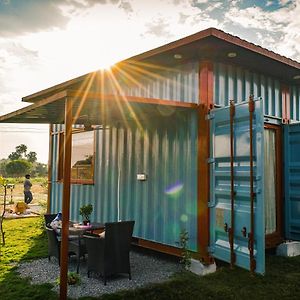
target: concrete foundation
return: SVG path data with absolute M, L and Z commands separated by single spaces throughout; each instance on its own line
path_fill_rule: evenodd
M 280 256 L 291 257 L 300 255 L 300 242 L 296 241 L 287 241 L 277 246 L 276 253 L 276 254 Z
M 202 276 L 212 273 L 216 272 L 216 264 L 204 265 L 199 261 L 194 259 L 191 259 L 191 266 L 188 268 L 186 269 L 193 273 L 197 275 Z

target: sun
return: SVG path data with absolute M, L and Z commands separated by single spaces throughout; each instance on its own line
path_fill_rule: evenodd
M 111 69 L 111 68 L 114 64 L 114 62 L 113 61 L 108 59 L 104 59 L 103 61 L 99 61 L 98 64 L 98 69 L 103 70 L 107 70 Z

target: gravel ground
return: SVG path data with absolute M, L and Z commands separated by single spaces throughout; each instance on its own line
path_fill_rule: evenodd
M 108 278 L 107 284 L 105 287 L 101 277 L 91 274 L 91 278 L 87 278 L 86 262 L 81 263 L 80 271 L 81 283 L 77 286 L 68 286 L 68 296 L 74 298 L 86 296 L 99 296 L 106 293 L 112 293 L 119 290 L 134 289 L 152 283 L 166 281 L 173 273 L 181 270 L 181 265 L 174 261 L 151 254 L 138 252 L 135 250 L 130 253 L 131 261 L 132 280 L 128 280 L 128 275 L 119 275 L 112 278 Z M 40 284 L 48 282 L 52 283 L 56 286 L 52 289 L 59 292 L 59 288 L 56 284 L 56 280 L 59 276 L 59 269 L 57 261 L 55 258 L 51 258 L 50 264 L 47 257 L 29 262 L 20 263 L 18 270 L 21 277 L 31 277 L 31 284 Z M 72 259 L 69 265 L 69 271 L 76 271 L 76 261 Z

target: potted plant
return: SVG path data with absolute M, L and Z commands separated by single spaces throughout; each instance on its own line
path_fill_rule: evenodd
M 81 281 L 80 275 L 74 272 L 68 272 L 67 277 L 68 286 L 69 285 L 78 285 L 82 282 Z M 57 285 L 60 285 L 60 277 L 58 277 L 55 282 L 56 282 Z
M 89 205 L 84 205 L 80 207 L 80 211 L 79 212 L 80 214 L 83 218 L 83 224 L 86 225 L 90 222 L 90 216 L 93 210 L 93 208 L 92 204 L 87 204 Z

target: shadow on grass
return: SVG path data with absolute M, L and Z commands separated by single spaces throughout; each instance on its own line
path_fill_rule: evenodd
M 171 281 L 160 284 L 151 285 L 145 288 L 141 288 L 131 291 L 123 291 L 113 294 L 108 294 L 98 298 L 85 297 L 81 300 L 94 299 L 108 300 L 131 299 L 139 300 L 152 299 L 176 299 L 180 300 L 191 299 L 240 299 L 244 300 L 249 299 L 300 299 L 300 257 L 288 258 L 279 257 L 268 254 L 266 261 L 267 272 L 264 276 L 253 274 L 245 270 L 236 267 L 232 271 L 227 264 L 218 262 L 218 272 L 204 277 L 199 277 L 189 272 L 183 272 L 175 275 Z
M 39 228 L 40 224 L 40 220 L 35 220 L 6 220 L 6 246 L 2 247 L 3 255 L 2 260 L 0 263 L 0 300 L 23 299 L 58 299 L 57 294 L 51 290 L 52 286 L 51 284 L 31 285 L 29 278 L 21 279 L 17 272 L 17 264 L 21 261 L 27 261 L 47 256 L 47 242 L 45 233 Z M 34 230 L 40 230 L 39 234 L 30 236 L 30 231 L 36 226 L 38 227 Z M 25 225 L 12 230 L 13 224 L 19 221 L 20 224 Z M 23 237 L 17 234 L 24 229 Z
M 98 298 L 86 297 L 80 298 L 81 300 L 94 299 L 110 300 L 125 299 L 135 300 L 158 299 L 176 299 L 181 300 L 192 299 L 192 300 L 201 299 L 299 299 L 300 291 L 300 257 L 289 258 L 277 257 L 268 253 L 266 261 L 266 269 L 267 271 L 265 276 L 255 275 L 245 270 L 238 268 L 231 270 L 227 264 L 218 262 L 218 272 L 204 277 L 200 277 L 188 272 L 179 273 L 173 276 L 172 280 L 159 284 L 155 284 L 133 290 L 126 291 L 122 291 L 112 294 L 106 294 Z M 24 221 L 25 226 L 20 228 L 19 224 L 13 224 L 17 227 L 9 234 L 22 237 L 20 242 L 13 241 L 8 245 L 7 254 L 13 259 L 8 259 L 0 264 L 0 300 L 13 299 L 58 299 L 58 295 L 51 290 L 52 284 L 35 285 L 31 285 L 28 279 L 21 279 L 16 272 L 16 267 L 11 265 L 19 262 L 48 256 L 47 255 L 47 239 L 45 234 L 40 230 L 35 234 L 29 234 L 28 231 L 32 231 L 37 226 L 37 222 Z M 30 247 L 25 247 L 23 243 L 30 243 Z M 24 232 L 23 237 L 20 233 Z

